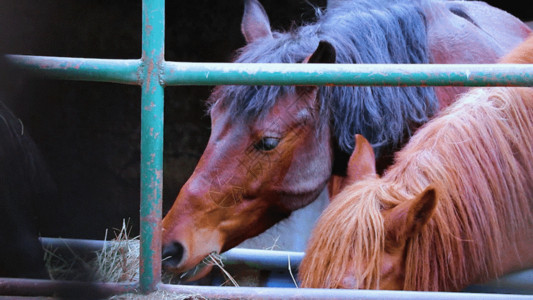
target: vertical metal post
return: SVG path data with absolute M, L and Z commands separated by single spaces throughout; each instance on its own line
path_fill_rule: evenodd
M 161 278 L 161 229 L 162 207 L 163 156 L 164 88 L 160 79 L 164 58 L 165 0 L 143 0 L 142 9 L 142 76 L 141 115 L 141 194 L 140 217 L 140 270 L 139 287 L 142 293 L 148 293 L 156 290 Z

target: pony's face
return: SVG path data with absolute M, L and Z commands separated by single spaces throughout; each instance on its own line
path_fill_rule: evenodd
M 349 160 L 348 171 L 348 181 L 342 192 L 335 197 L 323 213 L 315 226 L 299 271 L 302 287 L 323 288 L 374 289 L 385 289 L 394 290 L 403 289 L 405 280 L 405 264 L 409 240 L 417 236 L 433 215 L 437 202 L 435 190 L 430 186 L 413 197 L 399 191 L 398 186 L 383 181 L 376 175 L 373 149 L 365 138 L 357 134 L 355 150 Z
M 355 264 L 352 260 L 348 264 L 353 266 L 353 269 L 348 269 L 344 274 L 339 284 L 334 288 L 351 289 L 361 289 L 378 288 L 384 290 L 402 290 L 404 285 L 404 271 L 402 267 L 403 261 L 404 247 L 395 247 L 392 249 L 387 249 L 380 251 L 379 256 L 381 257 L 379 265 L 372 266 L 379 275 L 379 281 L 371 279 L 370 277 L 361 277 L 361 274 L 365 274 L 370 271 L 370 263 L 363 263 Z
M 335 198 L 322 215 L 314 230 L 299 271 L 299 276 L 303 287 L 322 288 L 371 289 L 403 290 L 405 279 L 405 266 L 409 240 L 417 236 L 433 214 L 437 202 L 434 189 L 430 187 L 411 199 L 389 197 L 380 198 L 388 192 L 378 178 L 359 182 L 352 186 L 349 186 Z
M 401 207 L 394 207 L 386 209 L 381 208 L 379 212 L 380 216 L 374 223 L 366 222 L 359 222 L 354 226 L 370 226 L 374 228 L 354 228 L 354 232 L 367 234 L 367 236 L 357 242 L 353 250 L 355 254 L 349 259 L 348 265 L 352 267 L 347 269 L 336 288 L 353 289 L 371 289 L 394 290 L 403 290 L 405 278 L 404 266 L 406 244 L 407 240 L 402 232 L 405 226 L 402 219 L 407 213 L 405 209 Z M 363 248 L 373 248 L 370 252 Z M 368 219 L 376 217 L 368 215 Z M 373 233 L 377 237 L 370 237 Z
M 329 128 L 325 125 L 323 130 L 318 129 L 314 109 L 317 87 L 296 88 L 296 94 L 282 96 L 270 111 L 258 119 L 246 121 L 229 113 L 220 100 L 216 101 L 211 109 L 212 131 L 208 145 L 193 174 L 181 190 L 171 209 L 163 220 L 163 267 L 182 273 L 193 268 L 211 253 L 225 251 L 258 234 L 290 215 L 291 211 L 306 205 L 316 198 L 323 188 L 331 173 L 331 155 Z M 195 279 L 207 273 L 207 268 L 190 279 Z

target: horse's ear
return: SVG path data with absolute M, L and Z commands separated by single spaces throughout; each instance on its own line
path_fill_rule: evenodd
M 371 145 L 366 138 L 359 134 L 355 134 L 355 148 L 349 159 L 348 163 L 347 172 L 347 176 L 344 183 L 344 186 L 348 185 L 368 177 L 377 177 L 375 159 L 375 155 L 373 149 Z
M 390 241 L 399 245 L 403 244 L 409 238 L 413 237 L 420 233 L 424 227 L 429 221 L 435 212 L 438 201 L 437 193 L 434 187 L 430 185 L 423 191 L 414 198 L 406 201 L 393 208 L 386 217 L 385 226 L 388 233 L 388 237 Z
M 329 42 L 325 41 L 320 41 L 318 46 L 316 50 L 302 62 L 305 63 L 335 63 L 336 61 L 336 51 L 335 49 Z
M 378 176 L 376 172 L 375 155 L 372 147 L 366 138 L 359 134 L 355 134 L 355 148 L 348 161 L 346 176 L 345 177 L 337 176 L 333 176 L 328 183 L 328 187 L 330 199 L 332 199 L 345 188 L 345 187 L 363 179 L 373 177 L 377 178 Z
M 316 50 L 310 55 L 303 60 L 302 63 L 336 63 L 336 53 L 335 49 L 329 42 L 325 41 L 320 41 L 318 46 Z M 297 90 L 299 94 L 306 95 L 315 95 L 311 98 L 315 98 L 318 90 L 318 86 L 297 86 Z
M 241 30 L 244 36 L 247 43 L 250 43 L 256 40 L 267 37 L 272 37 L 269 19 L 262 5 L 256 0 L 245 0 L 243 18 L 241 24 Z
M 436 192 L 434 187 L 430 185 L 422 192 L 413 199 L 410 206 L 407 214 L 406 231 L 406 236 L 411 237 L 419 233 L 422 229 L 429 221 L 433 215 L 435 211 L 438 201 Z

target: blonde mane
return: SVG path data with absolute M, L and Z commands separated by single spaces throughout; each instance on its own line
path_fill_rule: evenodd
M 488 88 L 474 90 L 465 96 L 441 116 L 428 124 L 398 156 L 396 166 L 385 175 L 384 181 L 400 183 L 408 193 L 418 193 L 431 182 L 439 192 L 438 207 L 433 218 L 420 235 L 409 242 L 407 247 L 405 290 L 456 290 L 465 286 L 472 278 L 473 273 L 480 277 L 475 280 L 485 280 L 502 274 L 500 263 L 504 254 L 500 250 L 508 243 L 515 243 L 520 233 L 529 227 L 533 221 L 533 161 L 533 90 L 526 88 Z
M 438 203 L 436 212 L 421 233 L 407 242 L 406 249 L 404 290 L 458 290 L 475 281 L 498 277 L 502 272 L 500 262 L 506 253 L 502 253 L 503 246 L 516 243 L 521 232 L 532 226 L 533 218 L 533 90 L 528 88 L 500 88 L 475 88 L 416 133 L 406 147 L 397 155 L 395 165 L 380 179 L 368 179 L 349 186 L 334 199 L 317 224 L 301 267 L 302 286 L 340 287 L 347 286 L 345 274 L 351 274 L 366 288 L 379 288 L 380 257 L 386 245 L 384 222 L 381 210 L 390 208 L 420 193 L 431 183 L 437 191 Z M 353 275 L 356 266 L 366 268 Z

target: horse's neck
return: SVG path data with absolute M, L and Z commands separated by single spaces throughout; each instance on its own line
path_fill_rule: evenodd
M 238 246 L 240 248 L 265 249 L 292 251 L 304 251 L 307 244 L 307 241 L 318 218 L 329 203 L 329 199 L 327 189 L 324 189 L 318 197 L 318 198 L 306 206 L 293 212 L 290 217 L 278 223 L 260 235 L 249 239 L 245 241 Z
M 432 63 L 441 64 L 459 63 L 463 64 L 474 63 L 496 63 L 500 58 L 522 42 L 528 36 L 531 31 L 522 21 L 496 8 L 485 5 L 485 3 L 460 1 L 449 2 L 432 2 L 432 8 L 426 11 L 428 22 L 428 42 L 432 58 Z M 435 87 L 436 94 L 442 109 L 457 100 L 457 96 L 467 91 L 465 87 Z

